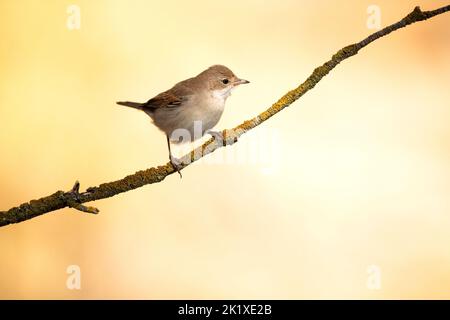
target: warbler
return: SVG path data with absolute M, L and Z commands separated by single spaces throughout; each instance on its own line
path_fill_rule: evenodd
M 226 101 L 236 87 L 240 85 L 249 83 L 249 81 L 238 78 L 228 67 L 221 65 L 213 65 L 196 76 L 180 82 L 176 84 L 170 89 L 159 94 L 144 103 L 125 101 L 116 102 L 120 105 L 134 108 L 145 112 L 153 121 L 154 125 L 164 132 L 166 136 L 169 154 L 169 160 L 181 176 L 178 160 L 172 156 L 171 147 L 171 143 L 177 143 L 196 140 L 201 137 L 206 133 L 214 135 L 219 133 L 209 130 L 217 124 L 223 113 Z

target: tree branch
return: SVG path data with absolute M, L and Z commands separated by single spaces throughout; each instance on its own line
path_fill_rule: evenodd
M 223 140 L 216 137 L 212 138 L 182 157 L 182 168 L 185 167 L 208 154 L 213 152 L 221 147 L 234 144 L 240 136 L 264 122 L 290 105 L 310 90 L 325 76 L 342 61 L 358 53 L 358 51 L 377 39 L 387 35 L 394 31 L 416 22 L 422 21 L 443 13 L 450 11 L 450 4 L 438 9 L 430 11 L 423 11 L 418 7 L 401 20 L 374 33 L 360 42 L 346 46 L 333 55 L 331 59 L 318 68 L 298 87 L 288 92 L 269 108 L 254 118 L 246 121 L 234 128 L 222 131 Z M 81 205 L 84 203 L 106 198 L 141 187 L 145 185 L 163 181 L 167 176 L 177 171 L 169 162 L 164 165 L 143 170 L 119 180 L 102 184 L 96 187 L 88 188 L 85 192 L 79 193 L 79 182 L 75 183 L 74 187 L 69 192 L 58 191 L 49 196 L 28 202 L 0 213 L 0 227 L 28 220 L 46 213 L 67 207 L 71 207 L 84 212 L 93 213 L 98 213 L 98 209 Z

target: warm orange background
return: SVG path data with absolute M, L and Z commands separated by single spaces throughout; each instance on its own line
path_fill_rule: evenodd
M 261 157 L 239 163 L 194 164 L 186 169 L 182 180 L 174 174 L 163 182 L 94 203 L 101 211 L 98 217 L 68 209 L 0 229 L 0 298 L 450 298 L 450 13 L 401 30 L 378 41 L 340 65 L 315 88 L 293 106 L 243 137 L 239 143 L 216 153 L 242 155 L 253 147 L 280 152 L 268 166 Z M 235 91 L 217 128 L 229 128 L 261 112 L 287 90 L 295 87 L 337 50 L 372 33 L 366 26 L 368 1 L 142 1 L 23 1 L 4 0 L 0 1 L 0 147 L 0 211 L 61 189 L 68 190 L 78 178 L 83 188 L 118 179 L 144 168 L 167 162 L 166 140 L 144 114 L 114 105 L 116 100 L 145 100 L 213 64 L 225 64 L 252 83 Z M 426 10 L 446 5 L 449 1 L 379 1 L 383 27 L 402 18 L 418 3 Z M 66 289 L 66 267 L 73 264 L 81 266 L 81 290 Z M 67 8 L 71 3 L 81 7 L 81 30 L 67 30 Z M 370 264 L 381 268 L 381 288 L 373 291 L 366 286 Z M 261 135 L 267 135 L 267 146 L 261 144 Z

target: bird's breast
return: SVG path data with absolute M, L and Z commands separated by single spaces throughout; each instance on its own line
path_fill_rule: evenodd
M 200 104 L 199 112 L 196 115 L 198 120 L 202 121 L 202 124 L 205 131 L 210 129 L 216 125 L 220 119 L 224 109 L 226 97 L 219 95 L 215 95 L 214 93 L 207 96 Z
M 222 94 L 216 93 L 210 91 L 208 92 L 204 92 L 191 98 L 184 109 L 183 115 L 183 121 L 186 126 L 191 128 L 190 131 L 193 132 L 193 126 L 196 122 L 196 126 L 201 125 L 202 136 L 208 130 L 214 127 L 219 121 L 223 113 L 227 96 Z
M 187 129 L 193 139 L 197 139 L 204 135 L 206 131 L 214 127 L 219 121 L 223 113 L 226 99 L 229 96 L 225 94 L 215 94 L 211 92 L 191 96 L 183 102 L 181 106 L 170 108 L 161 108 L 156 110 L 151 116 L 156 126 L 170 136 L 176 129 Z

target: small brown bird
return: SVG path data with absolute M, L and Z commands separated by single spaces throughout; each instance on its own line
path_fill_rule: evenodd
M 158 95 L 144 103 L 131 102 L 127 101 L 123 102 L 117 102 L 117 104 L 134 108 L 144 111 L 152 119 L 154 124 L 166 134 L 170 161 L 176 170 L 181 174 L 177 159 L 172 156 L 171 149 L 171 142 L 176 143 L 192 141 L 201 137 L 206 133 L 214 135 L 219 133 L 210 131 L 219 121 L 224 110 L 225 102 L 230 95 L 232 90 L 241 84 L 250 83 L 246 80 L 240 79 L 228 68 L 222 65 L 215 65 L 210 67 L 196 76 L 180 82 L 170 89 Z

